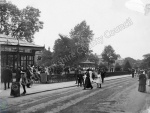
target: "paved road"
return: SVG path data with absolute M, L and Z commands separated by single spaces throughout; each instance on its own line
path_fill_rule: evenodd
M 51 91 L 36 94 L 32 95 L 28 95 L 23 97 L 14 98 L 10 97 L 7 99 L 7 103 L 5 105 L 4 110 L 8 113 L 58 113 L 108 113 L 124 113 L 127 111 L 125 110 L 130 111 L 131 108 L 129 107 L 124 106 L 124 101 L 127 101 L 129 98 L 129 94 L 133 89 L 136 90 L 137 84 L 138 82 L 136 78 L 132 79 L 131 77 L 124 77 L 126 78 L 122 78 L 114 80 L 107 81 L 103 84 L 101 90 L 100 88 L 96 88 L 96 84 L 93 84 L 94 88 L 91 90 L 92 89 L 83 90 L 83 87 L 73 87 Z M 140 103 L 136 106 L 137 108 L 136 112 L 140 110 L 144 107 L 142 106 L 138 106 L 144 103 Z M 131 111 L 135 111 L 133 110 L 131 110 Z

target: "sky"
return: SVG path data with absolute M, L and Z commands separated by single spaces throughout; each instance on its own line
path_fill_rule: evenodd
M 34 42 L 35 44 L 43 46 L 45 45 L 46 48 L 50 47 L 52 52 L 55 40 L 59 38 L 59 34 L 61 34 L 69 36 L 69 32 L 78 24 L 85 20 L 90 27 L 94 34 L 92 46 L 93 53 L 100 55 L 104 49 L 105 46 L 110 45 L 114 48 L 115 52 L 123 58 L 127 57 L 131 57 L 135 59 L 143 59 L 144 54 L 150 53 L 150 12 L 145 13 L 144 9 L 146 4 L 150 4 L 150 0 L 6 0 L 11 2 L 14 4 L 21 10 L 27 6 L 32 6 L 39 9 L 41 11 L 41 15 L 40 20 L 44 22 L 44 27 L 38 32 L 33 36 L 35 37 Z M 121 25 L 125 25 L 125 23 L 131 24 L 123 29 L 119 29 L 119 31 L 116 31 L 110 36 L 110 32 L 117 28 Z M 94 42 L 95 39 L 102 39 L 98 37 L 102 37 L 103 41 L 99 43 Z M 106 37 L 106 31 L 107 33 L 110 37 Z

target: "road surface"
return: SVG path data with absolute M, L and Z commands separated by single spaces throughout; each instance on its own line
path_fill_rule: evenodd
M 13 97 L 6 98 L 4 99 L 7 103 L 3 109 L 2 113 L 139 113 L 142 111 L 145 113 L 147 113 L 143 111 L 146 109 L 145 103 L 148 99 L 149 98 L 148 91 L 146 93 L 142 93 L 137 91 L 138 86 L 138 82 L 137 78 L 126 77 L 113 80 L 105 81 L 103 85 L 102 83 L 102 88 L 97 88 L 95 83 L 93 83 L 93 89 L 89 89 L 83 90 L 83 87 L 73 87 L 61 89 L 58 90 L 45 92 L 31 95 L 23 96 L 15 98 Z M 148 87 L 147 90 L 149 90 Z

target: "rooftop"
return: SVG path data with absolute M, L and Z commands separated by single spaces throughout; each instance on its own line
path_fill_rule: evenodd
M 44 46 L 40 46 L 33 43 L 28 42 L 25 40 L 23 40 L 19 39 L 19 42 L 17 39 L 10 36 L 5 35 L 1 34 L 0 35 L 0 45 L 13 45 L 11 46 L 15 45 L 13 46 L 18 45 L 18 41 L 19 43 L 20 46 L 29 47 L 35 47 L 44 48 Z

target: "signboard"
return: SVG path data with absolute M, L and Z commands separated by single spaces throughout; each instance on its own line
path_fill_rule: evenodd
M 1 51 L 13 52 L 17 52 L 18 51 L 18 47 L 13 47 L 3 46 L 2 48 L 1 46 Z M 31 49 L 23 48 L 24 47 L 19 47 L 19 52 L 27 53 L 31 53 L 32 52 Z

